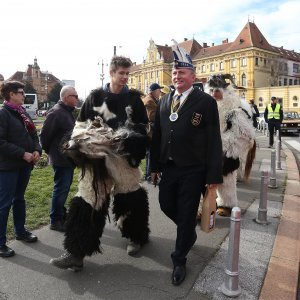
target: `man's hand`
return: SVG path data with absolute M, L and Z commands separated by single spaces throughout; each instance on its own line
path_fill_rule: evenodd
M 155 187 L 156 187 L 158 182 L 159 182 L 159 180 L 161 177 L 161 173 L 159 172 L 152 172 L 151 175 L 151 180 Z
M 208 184 L 208 189 L 217 189 L 218 185 L 219 184 Z
M 28 152 L 25 152 L 23 156 L 23 159 L 29 163 L 33 162 L 33 154 Z
M 38 151 L 34 151 L 32 155 L 33 155 L 33 161 L 34 165 L 39 159 L 40 161 L 40 155 Z

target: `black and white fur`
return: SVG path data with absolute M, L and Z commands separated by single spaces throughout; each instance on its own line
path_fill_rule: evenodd
M 101 117 L 96 117 L 94 121 L 79 122 L 77 121 L 70 140 L 65 147 L 65 153 L 73 160 L 80 170 L 80 178 L 77 193 L 70 206 L 66 227 L 64 246 L 67 251 L 78 257 L 82 257 L 101 251 L 99 239 L 102 235 L 106 220 L 110 199 L 112 199 L 114 219 L 123 236 L 138 244 L 142 245 L 148 242 L 150 232 L 148 223 L 149 215 L 149 207 L 147 193 L 140 183 L 142 176 L 142 172 L 138 166 L 144 154 L 142 149 L 146 147 L 145 136 L 137 131 L 129 118 L 124 127 L 114 130 L 104 123 Z M 130 115 L 130 107 L 127 114 Z
M 246 163 L 245 172 L 246 179 L 249 175 L 254 158 L 256 145 L 255 140 L 255 130 L 252 124 L 252 119 L 246 106 L 239 98 L 237 94 L 231 86 L 224 80 L 231 77 L 222 75 L 215 75 L 207 82 L 205 89 L 206 92 L 211 93 L 213 89 L 217 89 L 221 91 L 224 99 L 217 101 L 219 113 L 221 135 L 223 151 L 223 183 L 218 186 L 217 193 L 217 206 L 231 208 L 238 205 L 236 186 L 237 176 L 237 171 L 240 165 L 241 161 Z M 238 88 L 234 84 L 233 87 Z

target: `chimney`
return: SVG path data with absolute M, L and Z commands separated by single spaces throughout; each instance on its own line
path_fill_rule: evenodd
M 227 38 L 221 42 L 223 43 L 221 44 L 227 44 L 228 42 L 228 38 Z
M 206 48 L 207 48 L 207 43 L 203 43 L 203 47 Z
M 212 43 L 212 46 L 214 46 L 214 43 Z
M 184 37 L 184 41 L 187 41 L 189 39 L 185 38 Z
M 168 47 L 168 44 L 165 44 L 165 47 Z

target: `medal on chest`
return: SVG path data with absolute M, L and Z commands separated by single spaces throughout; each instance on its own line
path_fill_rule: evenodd
M 174 112 L 170 114 L 169 118 L 171 122 L 175 122 L 178 118 L 178 114 L 175 112 Z

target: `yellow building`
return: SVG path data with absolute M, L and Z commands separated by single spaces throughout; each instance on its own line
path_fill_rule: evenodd
M 213 74 L 231 73 L 237 85 L 245 87 L 246 91 L 240 91 L 240 96 L 247 100 L 254 99 L 261 111 L 269 101 L 271 96 L 276 96 L 280 98 L 284 110 L 295 110 L 300 112 L 300 106 L 299 102 L 300 94 L 300 54 L 283 48 L 270 45 L 266 39 L 255 24 L 251 22 L 247 22 L 236 39 L 232 42 L 228 42 L 228 39 L 223 40 L 222 44 L 209 46 L 206 42 L 201 45 L 194 39 L 190 40 L 185 39 L 180 45 L 188 52 L 192 59 L 196 70 L 197 81 L 206 82 L 208 77 Z M 163 46 L 155 44 L 153 40 L 150 40 L 146 58 L 141 65 L 134 65 L 130 74 L 129 82 L 129 86 L 140 90 L 146 94 L 151 83 L 156 82 L 162 85 L 167 86 L 171 85 L 171 72 L 173 59 L 172 48 L 167 45 Z

